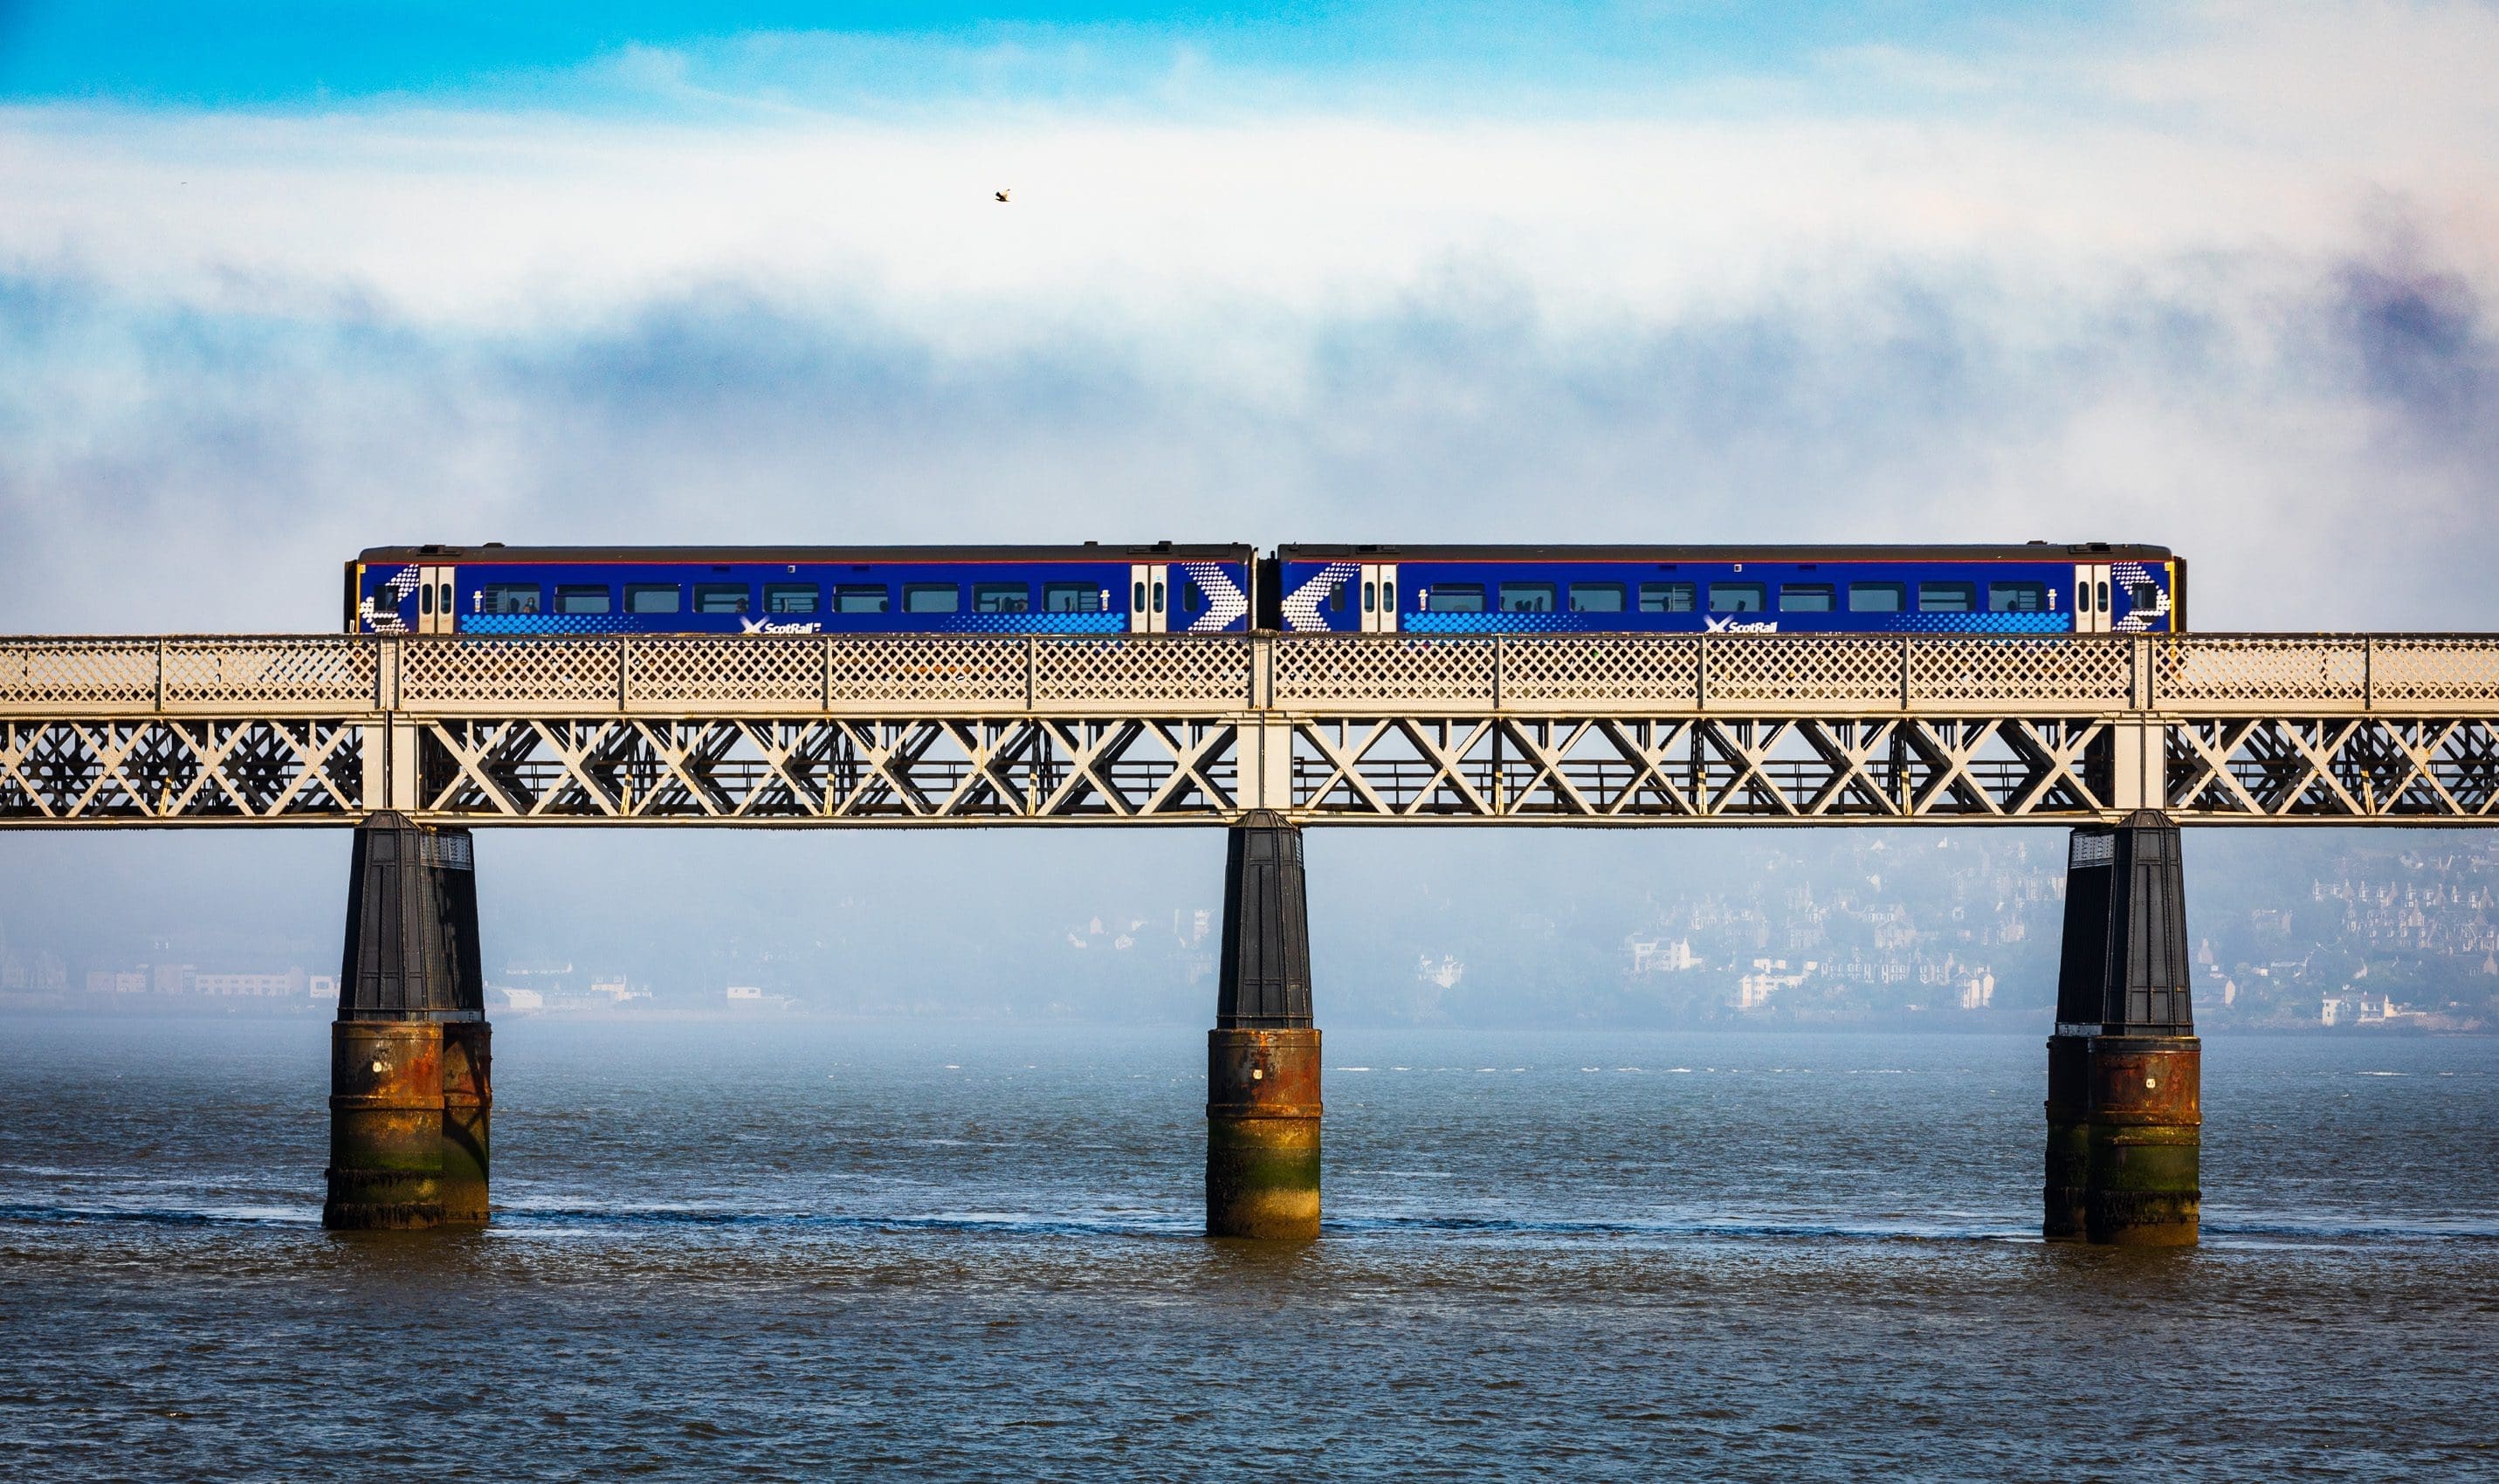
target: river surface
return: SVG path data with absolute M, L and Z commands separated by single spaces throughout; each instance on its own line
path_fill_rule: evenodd
M 1204 1031 L 820 1022 L 498 1024 L 495 1225 L 481 1234 L 331 1236 L 318 1229 L 329 1027 L 313 1020 L 0 1020 L 0 1442 L 17 1478 L 604 1478 L 616 1475 L 933 1478 L 2499 1478 L 2499 1041 L 2240 1037 L 2205 1045 L 2205 1244 L 2195 1252 L 2096 1252 L 2036 1242 L 2045 1052 L 2038 1037 L 1329 1031 L 1324 1239 L 1280 1251 L 1200 1238 Z

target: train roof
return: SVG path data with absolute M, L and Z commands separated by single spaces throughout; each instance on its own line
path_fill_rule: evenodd
M 1280 560 L 1287 562 L 1517 561 L 1640 563 L 1719 563 L 1750 562 L 1801 564 L 1888 561 L 1985 562 L 2093 560 L 2166 561 L 2175 555 L 2165 546 L 2112 542 L 2054 543 L 2035 541 L 2024 544 L 1733 545 L 1499 545 L 1287 544 L 1275 549 Z
M 1165 560 L 1248 561 L 1255 555 L 1250 544 L 1187 544 L 1167 541 L 1144 544 L 863 546 L 511 546 L 501 543 L 375 547 L 360 552 L 357 561 L 368 565 L 439 563 L 579 564 L 633 563 L 721 565 L 979 563 Z

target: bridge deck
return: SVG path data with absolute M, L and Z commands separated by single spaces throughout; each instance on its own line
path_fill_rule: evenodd
M 440 823 L 802 825 L 1218 823 L 1266 807 L 1309 823 L 1772 823 L 2110 821 L 2140 807 L 2211 823 L 2489 823 L 2499 813 L 2499 635 L 2272 635 L 2029 638 L 1749 635 L 1460 638 L 1314 636 L 996 638 L 756 636 L 568 639 L 199 636 L 0 638 L 0 827 L 339 824 L 387 806 Z

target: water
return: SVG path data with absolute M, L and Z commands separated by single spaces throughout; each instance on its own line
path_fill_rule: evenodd
M 1477 1477 L 2001 1478 L 2499 1476 L 2486 1380 L 2499 1354 L 2499 1044 L 2480 1040 L 2229 1039 L 2206 1045 L 2205 1245 L 2191 1253 L 2093 1252 L 2035 1242 L 2044 1054 L 2038 1038 L 1329 1032 L 1326 1239 L 1308 1249 L 1266 1250 L 1199 1238 L 1203 1032 L 854 1025 L 499 1025 L 496 1225 L 481 1235 L 332 1236 L 317 1229 L 328 1027 L 311 1021 L 107 1021 L 0 1020 L 0 1435 L 15 1473 L 38 1477 L 606 1477 L 618 1474 L 969 1478 Z

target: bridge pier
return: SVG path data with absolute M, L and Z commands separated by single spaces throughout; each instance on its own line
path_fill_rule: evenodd
M 491 1078 L 490 1029 L 485 1019 L 471 841 L 467 829 L 429 830 L 397 813 L 373 815 L 356 829 L 338 1016 L 333 1028 L 331 1146 L 322 1224 L 335 1229 L 410 1229 L 486 1221 Z
M 1310 1241 L 1319 1233 L 1321 1150 L 1320 1033 L 1314 1026 L 1301 830 L 1271 811 L 1252 811 L 1228 830 L 1223 926 L 1217 1026 L 1209 1035 L 1206 1219 L 1209 1237 Z
M 2160 813 L 2140 810 L 2114 825 L 2080 826 L 2070 842 L 2056 1033 L 2050 1038 L 2043 1235 L 2050 1240 L 2144 1246 L 2193 1245 L 2199 1236 L 2200 1045 L 2192 1026 L 2180 831 Z

